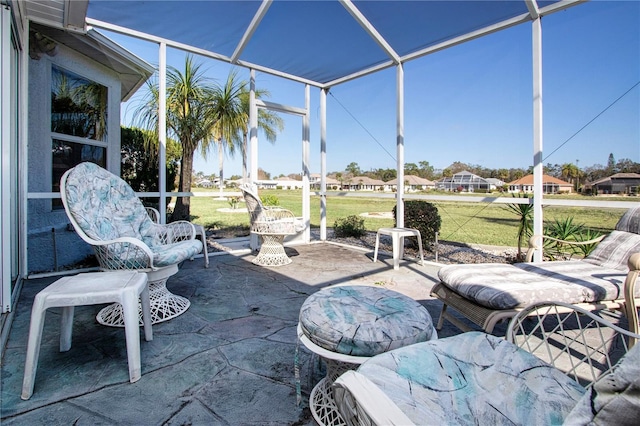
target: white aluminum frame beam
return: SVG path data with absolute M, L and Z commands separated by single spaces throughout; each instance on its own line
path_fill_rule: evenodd
M 236 64 L 240 56 L 262 20 L 269 8 L 273 0 L 263 0 L 262 4 L 261 4 L 248 27 L 230 59 L 232 63 Z
M 250 154 L 249 158 L 250 168 L 249 182 L 253 183 L 258 180 L 258 108 L 262 108 L 278 112 L 299 116 L 302 118 L 302 178 L 303 185 L 302 198 L 302 216 L 305 223 L 305 229 L 303 235 L 303 239 L 304 243 L 310 243 L 310 160 L 310 84 L 305 84 L 305 108 L 300 108 L 262 100 L 256 98 L 255 69 L 250 69 L 250 113 L 249 117 L 250 135 Z M 258 236 L 252 233 L 250 237 L 250 247 L 253 251 L 258 248 Z
M 400 228 L 404 228 L 404 139 L 404 71 L 403 64 L 398 64 L 396 68 L 396 109 L 397 107 L 396 124 L 397 138 L 396 142 L 397 148 L 397 172 L 396 217 L 396 226 Z
M 159 64 L 158 68 L 159 76 L 158 124 L 159 142 L 159 178 L 158 187 L 160 196 L 159 199 L 160 223 L 166 223 L 166 196 L 166 150 L 167 136 L 166 91 L 167 87 L 166 82 L 166 68 L 167 64 L 166 57 L 166 44 L 162 42 L 159 45 Z
M 542 27 L 541 16 L 533 21 L 532 26 L 533 80 L 533 158 L 534 168 L 533 173 L 534 183 L 534 196 L 533 200 L 534 212 L 534 216 L 533 231 L 534 235 L 543 235 L 543 214 L 542 210 L 543 196 L 543 98 L 542 93 L 543 89 L 542 66 Z M 542 261 L 542 250 L 538 249 L 534 254 L 534 261 Z
M 14 142 L 11 138 L 11 116 L 10 112 L 12 108 L 11 99 L 11 86 L 13 82 L 11 78 L 11 67 L 6 65 L 11 63 L 11 11 L 3 7 L 0 16 L 1 21 L 0 26 L 1 33 L 0 38 L 0 53 L 1 57 L 0 62 L 3 66 L 0 72 L 2 78 L 0 82 L 0 155 L 2 162 L 0 169 L 0 208 L 2 220 L 0 224 L 0 305 L 0 313 L 11 312 L 12 301 L 11 292 L 11 264 L 12 260 L 11 251 L 11 229 L 14 225 L 10 199 L 12 194 L 11 179 L 13 168 L 19 166 L 11 163 L 11 146 Z
M 326 132 L 327 110 L 326 105 L 328 89 L 320 89 L 320 142 L 321 146 L 320 159 L 320 173 L 321 177 L 320 186 L 320 241 L 326 241 L 327 237 L 327 207 L 326 184 L 327 165 L 326 146 Z
M 302 215 L 305 226 L 303 237 L 304 243 L 308 244 L 310 241 L 310 184 L 309 180 L 310 176 L 310 85 L 306 84 L 305 87 L 305 107 L 306 113 L 303 117 L 303 123 L 302 138 L 303 142 L 302 157 L 302 168 L 303 172 L 302 179 L 303 184 L 302 193 Z
M 386 40 L 351 1 L 352 0 L 340 0 L 340 2 L 351 15 L 358 23 L 374 40 L 392 60 L 394 64 L 399 64 L 401 61 L 400 57 L 397 53 Z

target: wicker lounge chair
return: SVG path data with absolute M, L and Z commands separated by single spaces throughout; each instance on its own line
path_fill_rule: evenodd
M 453 308 L 466 318 L 490 334 L 498 322 L 511 318 L 528 305 L 551 300 L 577 305 L 589 311 L 603 309 L 620 310 L 630 315 L 625 306 L 625 291 L 629 291 L 637 281 L 640 270 L 640 206 L 627 211 L 617 224 L 615 230 L 600 241 L 593 252 L 582 260 L 552 261 L 530 263 L 533 252 L 547 237 L 537 236 L 532 237 L 527 257 L 528 262 L 513 264 L 482 264 L 448 265 L 441 268 L 438 273 L 441 282 L 433 288 L 432 295 L 444 303 L 436 328 L 441 329 L 445 318 L 464 331 L 472 329 L 448 310 Z M 640 286 L 635 286 L 634 296 L 636 304 L 640 303 Z M 638 329 L 637 321 L 631 327 L 636 333 Z
M 196 233 L 193 225 L 185 220 L 163 225 L 153 222 L 142 203 L 133 190 L 124 180 L 93 163 L 85 162 L 67 171 L 61 178 L 61 198 L 68 217 L 75 230 L 82 239 L 93 247 L 97 259 L 102 270 L 136 270 L 147 272 L 150 292 L 152 324 L 163 322 L 184 313 L 190 305 L 189 300 L 168 291 L 165 284 L 168 278 L 178 272 L 178 264 L 201 252 L 203 247 L 201 242 L 195 239 Z M 103 325 L 124 326 L 121 304 L 113 304 L 101 310 L 96 319 Z
M 618 327 L 593 312 L 566 304 L 552 302 L 534 305 L 520 311 L 511 321 L 505 339 L 481 332 L 469 332 L 446 338 L 411 345 L 370 358 L 356 370 L 344 373 L 334 384 L 334 394 L 343 423 L 349 425 L 470 424 L 635 424 L 640 416 L 640 400 L 637 395 L 640 384 L 640 345 L 632 345 L 640 336 Z
M 259 253 L 252 262 L 255 264 L 263 266 L 281 266 L 291 263 L 291 259 L 287 255 L 283 245 L 284 237 L 288 235 L 294 235 L 304 230 L 305 224 L 303 219 L 295 217 L 291 211 L 278 207 L 264 206 L 252 185 L 248 184 L 243 184 L 241 188 L 250 218 L 251 232 L 262 237 L 262 242 Z

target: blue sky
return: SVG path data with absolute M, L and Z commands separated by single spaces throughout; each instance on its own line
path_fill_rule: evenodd
M 533 163 L 532 117 L 531 24 L 523 24 L 405 64 L 405 162 L 427 161 L 438 170 L 456 161 L 492 168 L 527 168 Z M 544 164 L 575 163 L 581 168 L 606 163 L 611 152 L 616 160 L 626 158 L 640 163 L 640 1 L 593 1 L 543 18 L 543 36 Z M 332 88 L 327 100 L 327 171 L 342 171 L 350 162 L 356 162 L 362 170 L 396 167 L 396 69 L 389 69 Z M 302 172 L 301 118 L 282 115 L 286 126 L 274 145 L 262 140 L 259 145 L 259 166 L 274 176 Z M 256 85 L 271 92 L 270 101 L 298 107 L 304 107 L 304 85 L 258 72 Z M 320 172 L 319 89 L 311 88 L 311 172 Z M 157 64 L 157 45 L 108 33 L 113 39 L 152 64 Z M 199 57 L 212 78 L 222 83 L 231 69 L 227 64 Z M 218 173 L 217 149 L 206 157 L 196 156 L 194 169 L 209 174 Z M 241 174 L 241 158 L 225 156 L 225 177 Z M 183 52 L 168 49 L 168 63 L 179 68 L 184 64 Z M 138 97 L 122 105 L 123 123 L 128 125 Z M 248 80 L 248 70 L 239 68 L 240 75 Z M 584 126 L 599 114 L 598 118 L 574 136 Z

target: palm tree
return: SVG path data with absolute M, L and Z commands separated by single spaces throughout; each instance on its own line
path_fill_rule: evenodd
M 276 141 L 277 131 L 282 131 L 284 128 L 284 123 L 281 117 L 275 112 L 260 108 L 258 111 L 258 128 L 262 130 L 267 141 L 273 144 Z M 242 129 L 241 151 L 242 157 L 242 176 L 243 180 L 247 180 L 247 154 L 249 127 L 250 105 L 250 92 L 245 88 L 240 94 L 241 103 L 243 112 L 246 117 L 245 125 Z M 270 96 L 270 92 L 266 90 L 256 90 L 255 95 L 257 99 Z
M 242 108 L 241 97 L 241 93 L 246 90 L 246 81 L 238 81 L 237 71 L 231 70 L 223 87 L 217 89 L 210 101 L 213 114 L 215 121 L 213 128 L 212 136 L 218 147 L 219 165 L 220 169 L 219 178 L 220 191 L 222 192 L 223 184 L 223 173 L 224 151 L 227 149 L 232 156 L 235 151 L 235 146 L 240 144 L 240 132 L 246 125 L 247 118 Z M 208 143 L 202 144 L 202 153 L 205 157 L 208 149 Z
M 192 56 L 188 55 L 185 59 L 184 71 L 172 67 L 168 67 L 167 78 L 167 131 L 182 144 L 182 153 L 179 183 L 179 191 L 188 193 L 191 189 L 194 151 L 203 144 L 207 144 L 212 135 L 216 117 L 212 110 L 212 101 L 217 90 L 214 84 L 205 76 L 200 64 L 193 63 Z M 152 130 L 157 139 L 158 131 L 158 114 L 159 94 L 157 85 L 153 83 L 148 83 L 148 92 L 143 103 L 135 112 L 135 118 L 145 127 Z M 190 197 L 178 197 L 173 211 L 172 220 L 190 220 Z
M 578 167 L 572 163 L 566 163 L 562 165 L 562 176 L 569 179 L 569 183 L 573 184 L 574 183 L 574 179 L 578 180 L 580 176 L 580 171 Z M 576 184 L 576 188 L 577 190 L 577 186 Z

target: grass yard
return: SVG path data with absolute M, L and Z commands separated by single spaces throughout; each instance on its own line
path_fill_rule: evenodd
M 518 217 L 499 204 L 452 202 L 432 201 L 437 207 L 442 220 L 440 239 L 449 241 L 506 246 L 516 246 Z M 226 230 L 225 237 L 247 235 L 249 222 L 248 214 L 244 212 L 225 213 L 217 210 L 230 208 L 230 202 L 208 197 L 192 197 L 191 202 L 192 221 L 212 230 Z M 621 209 L 565 207 L 549 206 L 544 208 L 545 222 L 572 217 L 575 223 L 581 223 L 592 229 L 604 232 L 610 232 L 625 211 Z M 336 219 L 363 213 L 391 212 L 395 204 L 395 199 L 387 199 L 344 197 L 327 197 L 327 226 L 332 228 Z M 302 215 L 301 191 L 273 190 L 260 190 L 260 196 L 271 194 L 278 198 L 281 206 L 290 210 L 297 216 Z M 393 227 L 394 219 L 364 217 L 366 230 L 374 231 L 381 227 Z M 320 197 L 312 196 L 311 203 L 311 227 L 320 227 Z M 244 202 L 239 202 L 238 208 L 245 207 Z M 194 192 L 198 192 L 198 188 L 194 188 Z

